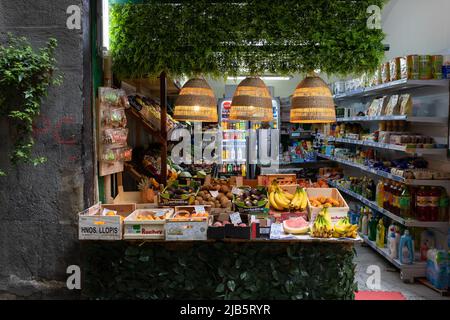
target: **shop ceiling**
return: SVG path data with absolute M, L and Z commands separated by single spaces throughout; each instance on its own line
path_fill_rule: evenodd
M 247 74 L 276 74 L 281 75 L 302 73 L 312 70 L 320 69 L 322 73 L 340 75 L 357 74 L 373 70 L 377 67 L 384 55 L 383 30 L 367 28 L 367 21 L 370 15 L 367 11 L 368 6 L 376 5 L 382 8 L 386 1 L 382 0 L 341 1 L 335 0 L 295 0 L 277 1 L 259 0 L 230 2 L 226 1 L 213 2 L 204 0 L 190 1 L 116 1 L 110 1 L 110 20 L 111 52 L 113 56 L 115 74 L 123 78 L 139 78 L 157 75 L 164 71 L 173 76 L 201 74 L 219 77 Z

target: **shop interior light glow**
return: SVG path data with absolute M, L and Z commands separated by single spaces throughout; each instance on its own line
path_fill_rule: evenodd
M 292 79 L 294 77 L 290 76 L 261 76 L 260 79 L 264 81 L 288 81 Z M 230 81 L 241 81 L 247 78 L 246 76 L 238 76 L 236 77 L 227 77 L 227 80 Z
M 103 50 L 109 51 L 110 45 L 110 40 L 109 31 L 110 27 L 109 12 L 109 0 L 102 0 L 102 44 Z

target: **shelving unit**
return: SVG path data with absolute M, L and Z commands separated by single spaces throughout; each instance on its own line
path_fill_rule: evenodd
M 335 182 L 329 179 L 328 184 L 331 186 L 336 188 L 342 192 L 352 197 L 365 205 L 373 210 L 378 212 L 386 216 L 400 224 L 406 227 L 411 227 L 432 228 L 441 229 L 445 230 L 450 225 L 446 222 L 432 222 L 420 221 L 412 219 L 405 219 L 394 214 L 385 209 L 378 206 L 376 202 L 371 201 L 352 191 L 344 188 Z
M 335 142 L 348 144 L 365 146 L 374 148 L 390 150 L 408 153 L 420 155 L 434 155 L 445 156 L 448 150 L 444 148 L 407 148 L 406 146 L 391 144 L 382 143 L 366 140 L 361 140 L 341 138 L 337 138 L 329 136 L 321 136 L 320 138 L 331 142 Z
M 339 106 L 354 110 L 354 114 L 366 114 L 366 106 L 373 99 L 387 95 L 409 93 L 413 100 L 413 109 L 410 115 L 366 116 L 357 116 L 338 118 L 336 123 L 348 123 L 355 122 L 362 123 L 372 132 L 378 129 L 378 122 L 385 121 L 404 121 L 408 123 L 408 129 L 419 134 L 432 136 L 440 145 L 447 145 L 447 148 L 409 148 L 405 146 L 381 143 L 371 141 L 342 138 L 321 135 L 315 136 L 318 141 L 326 141 L 358 146 L 375 148 L 385 151 L 387 160 L 399 153 L 424 156 L 435 169 L 447 166 L 449 162 L 447 157 L 449 141 L 449 107 L 450 103 L 449 80 L 411 80 L 403 79 L 372 87 L 363 88 L 353 91 L 335 95 L 334 99 Z M 407 228 L 425 228 L 432 229 L 446 238 L 449 226 L 449 222 L 425 222 L 401 217 L 381 207 L 376 203 L 330 180 L 329 185 L 336 188 L 359 203 Z M 346 169 L 356 169 L 361 171 L 361 176 L 369 174 L 374 176 L 375 180 L 383 178 L 402 183 L 411 186 L 443 186 L 450 192 L 450 180 L 430 180 L 408 179 L 358 163 L 318 152 L 318 157 L 343 165 Z M 416 261 L 412 264 L 403 264 L 397 259 L 391 258 L 388 253 L 388 249 L 378 247 L 375 242 L 369 240 L 367 236 L 362 236 L 364 242 L 400 270 L 400 277 L 407 283 L 426 276 L 426 262 Z M 355 171 L 349 171 L 345 174 L 358 175 Z
M 389 256 L 388 248 L 381 248 L 376 245 L 376 243 L 368 239 L 368 237 L 362 234 L 361 236 L 364 242 L 373 249 L 380 254 L 387 260 L 400 270 L 400 276 L 403 281 L 412 283 L 415 278 L 423 277 L 426 273 L 426 262 L 416 261 L 412 264 L 402 264 L 398 259 L 394 259 Z
M 384 178 L 388 179 L 408 185 L 413 186 L 443 186 L 450 187 L 450 180 L 428 180 L 410 179 L 406 179 L 402 177 L 394 175 L 390 173 L 384 171 L 378 170 L 353 162 L 320 153 L 318 153 L 318 156 L 323 158 L 337 162 L 344 165 L 359 169 L 359 170 Z
M 378 85 L 372 87 L 362 88 L 352 91 L 340 94 L 334 95 L 334 100 L 339 100 L 351 98 L 359 98 L 378 95 L 383 94 L 388 94 L 393 92 L 397 92 L 425 87 L 430 87 L 434 86 L 443 87 L 448 86 L 449 80 L 414 80 L 402 79 L 400 80 L 394 81 L 387 83 Z
M 367 122 L 390 121 L 405 121 L 415 123 L 419 123 L 442 124 L 447 124 L 448 119 L 444 117 L 416 117 L 412 116 L 394 115 L 389 116 L 359 116 L 339 118 L 335 119 L 338 123 L 345 122 Z

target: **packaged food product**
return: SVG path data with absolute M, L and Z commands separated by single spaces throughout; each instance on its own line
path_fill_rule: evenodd
M 390 80 L 390 63 L 388 62 L 384 63 L 383 63 L 381 67 L 381 82 L 384 83 L 388 83 Z
M 124 147 L 126 148 L 105 148 L 101 156 L 101 160 L 104 161 L 108 162 L 125 161 L 131 161 L 132 157 L 132 148 Z
M 412 99 L 410 94 L 402 94 L 400 98 L 400 115 L 409 115 L 412 113 L 412 109 L 413 105 Z
M 443 68 L 443 56 L 441 55 L 434 55 L 431 57 L 432 69 L 432 78 L 435 79 L 442 79 L 443 77 L 442 66 Z
M 113 145 L 111 144 L 123 146 L 127 144 L 128 129 L 126 128 L 119 128 L 115 129 L 108 129 L 104 130 L 103 141 L 104 144 L 108 144 Z
M 390 98 L 386 108 L 386 115 L 398 115 L 400 112 L 399 95 L 392 95 Z
M 405 56 L 399 58 L 400 68 L 400 78 L 403 79 L 408 79 L 408 70 L 407 57 Z
M 427 80 L 432 79 L 432 60 L 430 55 L 420 55 L 419 58 L 419 79 L 422 80 Z
M 396 57 L 391 60 L 389 65 L 390 67 L 390 81 L 394 81 L 402 79 L 401 78 L 401 57 Z
M 417 55 L 408 55 L 407 58 L 407 78 L 411 80 L 418 80 L 419 78 L 419 56 Z
M 127 119 L 125 114 L 125 110 L 122 108 L 117 108 L 115 109 L 104 109 L 102 113 L 102 122 L 104 126 L 114 128 L 123 128 L 125 127 L 127 123 Z

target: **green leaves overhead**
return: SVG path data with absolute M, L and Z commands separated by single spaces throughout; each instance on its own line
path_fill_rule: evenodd
M 295 244 L 271 243 L 196 243 L 192 244 L 176 243 L 157 244 L 149 242 L 145 243 L 120 242 L 91 242 L 83 244 L 83 266 L 85 273 L 83 287 L 83 295 L 88 298 L 101 299 L 255 299 L 353 299 L 356 286 L 354 281 L 355 269 L 353 262 L 354 253 L 351 247 L 338 244 L 317 244 L 299 243 Z
M 244 72 L 255 74 L 272 73 L 282 74 L 303 72 L 318 69 L 329 74 L 339 74 L 360 73 L 373 70 L 377 67 L 384 53 L 382 41 L 385 37 L 381 30 L 367 28 L 367 21 L 371 14 L 365 11 L 371 5 L 377 5 L 381 8 L 386 0 L 363 0 L 359 1 L 339 0 L 287 0 L 283 1 L 263 0 L 235 1 L 211 1 L 203 0 L 174 2 L 149 0 L 142 4 L 114 4 L 111 9 L 111 49 L 113 56 L 115 73 L 120 77 L 138 77 L 158 75 L 163 70 L 172 75 L 203 73 L 215 76 L 235 75 Z
M 45 162 L 45 158 L 41 157 L 32 158 L 32 152 L 34 141 L 32 136 L 33 126 L 33 121 L 40 113 L 41 101 L 47 94 L 48 87 L 52 84 L 59 84 L 61 80 L 59 77 L 54 77 L 56 61 L 54 57 L 54 53 L 57 43 L 55 39 L 50 39 L 45 47 L 35 52 L 25 38 L 17 38 L 9 34 L 9 38 L 6 45 L 0 45 L 0 116 L 8 118 L 10 122 L 15 129 L 14 148 L 11 153 L 10 159 L 13 164 L 24 163 L 30 163 L 37 165 Z M 5 175 L 0 169 L 0 176 Z

